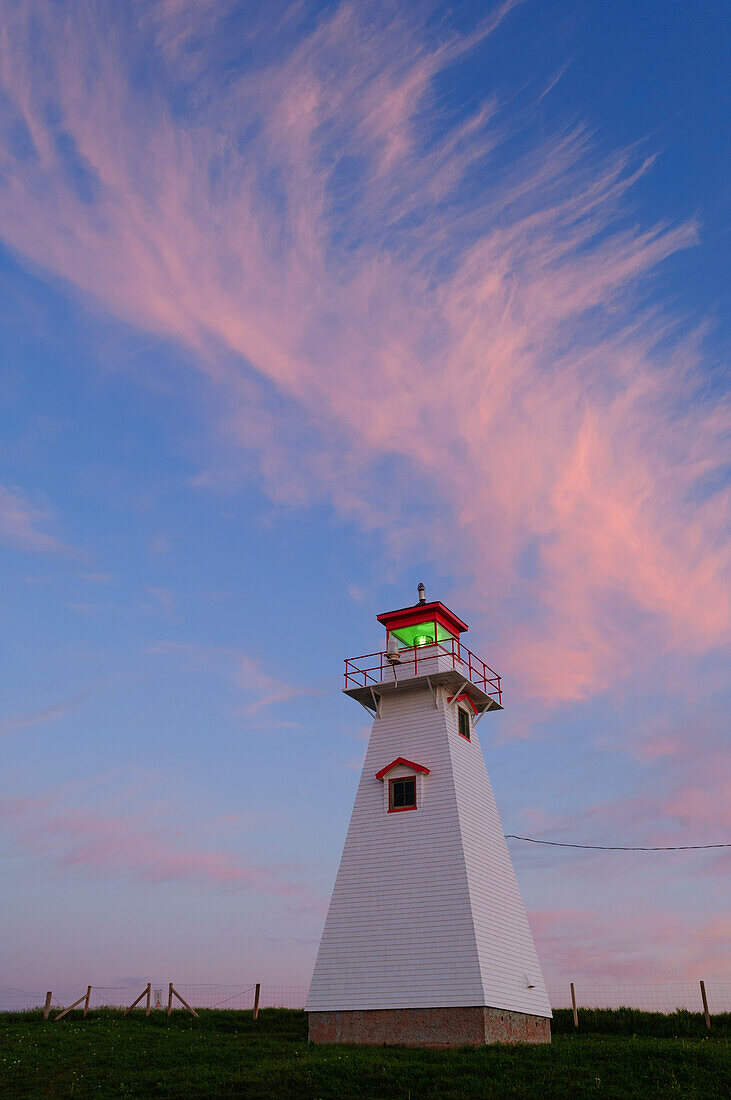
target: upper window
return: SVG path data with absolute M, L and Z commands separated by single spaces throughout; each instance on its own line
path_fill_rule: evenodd
M 439 643 L 452 642 L 456 640 L 453 634 L 443 627 L 441 622 L 429 620 L 413 625 L 394 629 L 390 632 L 397 640 L 401 647 L 411 648 L 432 645 L 435 641 Z
M 458 706 L 457 710 L 458 714 L 458 730 L 461 735 L 470 741 L 471 735 L 471 721 L 469 713 L 465 708 Z
M 405 810 L 416 809 L 416 776 L 408 776 L 403 778 L 397 778 L 389 780 L 389 812 Z
M 409 648 L 433 644 L 435 639 L 435 622 L 429 621 L 394 630 L 391 632 L 397 639 L 401 647 Z

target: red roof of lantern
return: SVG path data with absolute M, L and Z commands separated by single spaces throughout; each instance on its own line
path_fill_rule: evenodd
M 437 621 L 451 633 L 458 634 L 468 630 L 468 626 L 449 609 L 439 601 L 428 603 L 420 603 L 405 608 L 383 613 L 377 616 L 377 620 L 388 630 L 393 630 L 427 621 Z

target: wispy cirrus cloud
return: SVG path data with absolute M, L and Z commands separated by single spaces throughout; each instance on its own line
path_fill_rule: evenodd
M 574 980 L 579 987 L 579 997 L 596 996 L 598 983 L 602 994 L 631 998 L 634 1005 L 643 990 L 629 990 L 628 986 L 638 983 L 653 983 L 645 995 L 657 999 L 653 1007 L 661 1011 L 675 1009 L 677 1002 L 665 1004 L 657 1001 L 662 983 L 682 981 L 696 982 L 700 976 L 712 977 L 715 982 L 729 980 L 729 961 L 727 947 L 731 933 L 731 922 L 726 918 L 716 918 L 691 926 L 683 915 L 660 909 L 637 914 L 628 922 L 625 913 L 611 913 L 588 909 L 562 909 L 531 912 L 530 922 L 546 972 L 549 987 L 558 981 Z M 620 989 L 601 989 L 607 983 Z M 672 990 L 669 1000 L 678 993 Z M 563 996 L 568 992 L 564 985 Z
M 42 526 L 48 519 L 47 509 L 34 504 L 16 488 L 0 485 L 0 541 L 12 546 L 27 550 L 45 553 L 68 553 L 67 548 L 55 537 L 42 530 Z
M 254 699 L 244 707 L 245 714 L 252 715 L 263 708 L 278 703 L 288 702 L 296 698 L 316 694 L 315 689 L 302 685 L 296 685 L 273 677 L 263 669 L 262 662 L 241 651 L 228 647 L 199 645 L 166 641 L 159 641 L 150 646 L 147 651 L 152 654 L 177 656 L 200 668 L 209 669 L 213 667 L 223 672 L 234 686 Z
M 626 754 L 635 762 L 631 778 L 617 797 L 607 798 L 594 785 L 585 800 L 579 799 L 568 814 L 553 809 L 526 808 L 521 813 L 532 836 L 551 841 L 615 846 L 634 845 L 653 847 L 719 845 L 731 843 L 731 773 L 728 766 L 728 747 L 723 717 L 708 708 L 698 711 L 691 720 L 684 716 L 655 718 L 645 726 L 632 727 L 630 738 L 600 742 L 600 754 Z M 625 856 L 558 848 L 528 849 L 516 846 L 521 859 L 536 867 L 548 862 L 572 874 L 590 878 L 601 876 L 611 867 L 613 873 L 637 874 Z M 637 860 L 650 858 L 656 867 L 662 859 L 664 872 L 674 879 L 680 873 L 726 880 L 731 870 L 731 849 L 722 847 L 698 852 L 628 857 Z
M 17 713 L 0 720 L 0 737 L 14 733 L 23 731 L 57 721 L 77 711 L 87 700 L 88 694 L 81 694 L 59 700 L 46 706 Z
M 174 595 L 169 589 L 161 587 L 148 586 L 147 590 L 150 595 L 164 613 L 169 615 L 173 613 L 175 599 Z
M 599 819 L 621 819 L 655 838 L 650 843 L 726 843 L 731 841 L 731 770 L 728 765 L 728 748 L 724 716 L 715 712 L 713 708 L 698 708 L 691 720 L 682 714 L 674 718 L 654 719 L 647 727 L 634 730 L 632 739 L 620 746 L 643 765 L 636 793 L 615 802 L 597 804 L 590 812 Z M 718 854 L 728 873 L 730 856 L 728 851 Z
M 15 851 L 51 866 L 57 874 L 105 872 L 110 875 L 125 875 L 147 883 L 188 882 L 211 888 L 238 888 L 287 897 L 307 907 L 322 907 L 322 900 L 305 887 L 292 882 L 277 868 L 252 866 L 239 859 L 234 851 L 221 849 L 202 848 L 186 841 L 164 821 L 146 819 L 138 814 L 112 814 L 85 807 L 64 805 L 51 795 L 37 799 L 13 797 L 0 800 L 0 828 L 10 834 Z
M 723 433 L 729 425 L 728 404 L 701 388 L 702 332 L 679 337 L 679 320 L 653 304 L 651 275 L 660 264 L 698 239 L 695 224 L 647 227 L 629 222 L 630 195 L 653 165 L 632 153 L 599 156 L 587 131 L 575 126 L 533 139 L 528 120 L 495 95 L 465 114 L 451 114 L 436 88 L 465 53 L 499 32 L 515 5 L 503 4 L 471 33 L 429 30 L 419 18 L 373 4 L 339 5 L 302 24 L 297 7 L 270 21 L 264 39 L 256 19 L 239 29 L 237 63 L 226 67 L 235 5 L 136 4 L 114 15 L 28 1 L 5 6 L 6 34 L 0 55 L 7 186 L 0 191 L 0 233 L 18 253 L 71 283 L 121 317 L 189 347 L 222 398 L 221 427 L 229 442 L 257 455 L 264 483 L 275 500 L 297 504 L 326 498 L 351 521 L 383 531 L 397 555 L 419 547 L 478 576 L 472 601 L 490 611 L 509 673 L 543 703 L 578 700 L 604 690 L 663 652 L 699 656 L 728 639 L 728 484 L 720 478 Z M 150 80 L 140 89 L 129 75 L 142 54 Z

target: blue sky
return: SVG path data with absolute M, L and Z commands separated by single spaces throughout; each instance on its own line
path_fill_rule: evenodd
M 727 32 L 722 4 L 551 3 L 268 7 L 265 21 L 240 4 L 181 1 L 120 7 L 8 3 L 1 62 L 0 271 L 2 338 L 0 517 L 3 617 L 0 844 L 12 908 L 2 969 L 8 985 L 103 981 L 168 971 L 184 980 L 307 984 L 368 735 L 366 713 L 341 694 L 342 658 L 379 647 L 378 613 L 413 601 L 418 580 L 470 624 L 470 646 L 505 676 L 506 710 L 478 727 L 506 831 L 585 843 L 698 844 L 727 840 L 728 428 L 728 92 L 722 60 Z M 718 854 L 591 855 L 512 847 L 549 983 L 722 976 L 725 868 Z

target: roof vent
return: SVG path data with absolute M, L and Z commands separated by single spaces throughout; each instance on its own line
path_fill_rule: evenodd
M 418 585 L 418 600 L 419 604 L 425 604 L 426 600 L 426 595 L 425 588 L 424 584 L 420 582 Z

